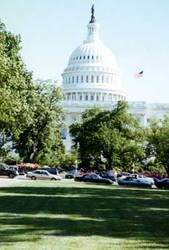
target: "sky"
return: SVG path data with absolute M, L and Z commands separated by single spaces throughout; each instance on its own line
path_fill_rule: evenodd
M 61 81 L 61 75 L 67 64 L 69 57 L 74 49 L 81 44 L 86 37 L 87 33 L 87 25 L 90 19 L 90 9 L 92 4 L 95 3 L 95 15 L 100 27 L 99 34 L 103 43 L 112 50 L 116 57 L 121 74 L 122 84 L 127 91 L 129 101 L 140 101 L 169 103 L 169 0 L 103 0 L 47 0 L 0 0 L 0 20 L 6 24 L 8 30 L 16 34 L 20 34 L 22 39 L 22 49 L 21 53 L 28 70 L 33 71 L 34 79 L 51 79 Z M 133 75 L 144 69 L 144 77 L 137 79 Z

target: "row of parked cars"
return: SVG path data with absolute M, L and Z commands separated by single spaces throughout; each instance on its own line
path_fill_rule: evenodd
M 88 173 L 77 171 L 71 171 L 65 175 L 65 178 L 74 178 L 75 181 L 90 182 L 106 184 L 111 184 L 116 183 L 120 185 L 136 186 L 147 187 L 151 187 L 155 186 L 158 188 L 164 188 L 169 189 L 169 178 L 165 178 L 161 180 L 154 178 L 148 177 L 144 175 L 138 174 L 123 174 L 117 178 L 117 176 L 107 172 L 93 173 L 95 172 L 86 172 Z M 34 180 L 40 179 L 41 180 L 50 180 L 52 181 L 61 180 L 62 178 L 58 173 L 56 169 L 52 168 L 44 170 L 42 169 L 38 169 L 33 171 L 29 171 L 25 174 L 27 178 Z M 0 164 L 0 176 L 2 175 L 10 177 L 8 178 L 13 178 L 16 176 L 20 174 L 24 174 L 24 172 L 22 171 L 18 172 L 18 169 L 9 167 L 5 164 Z
M 139 187 L 149 187 L 151 188 L 156 186 L 158 188 L 164 188 L 169 189 L 169 178 L 165 178 L 160 180 L 156 178 L 153 178 L 138 174 L 130 174 L 127 176 L 123 176 L 123 175 L 116 180 L 114 176 L 108 173 L 101 174 L 101 175 L 96 174 L 92 173 L 94 174 L 85 174 L 76 176 L 74 179 L 76 181 L 92 182 L 99 183 L 112 184 L 115 182 L 120 185 L 134 186 Z

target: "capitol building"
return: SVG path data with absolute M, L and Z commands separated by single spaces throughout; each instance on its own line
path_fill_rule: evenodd
M 127 94 L 121 83 L 120 72 L 114 55 L 100 40 L 98 31 L 99 27 L 98 23 L 96 21 L 94 11 L 94 6 L 92 6 L 91 13 L 91 18 L 89 23 L 87 26 L 88 31 L 86 40 L 71 53 L 68 64 L 62 75 L 63 80 L 62 83 L 62 88 L 65 96 L 62 104 L 64 108 L 65 114 L 63 118 L 65 124 L 65 128 L 63 131 L 63 135 L 66 151 L 70 150 L 72 143 L 72 139 L 69 133 L 69 126 L 76 121 L 80 121 L 81 117 L 81 113 L 88 109 L 96 106 L 110 111 L 119 100 L 127 100 Z M 145 126 L 151 117 L 157 117 L 162 120 L 164 116 L 169 108 L 169 104 L 152 103 L 142 102 L 128 102 L 129 106 L 129 110 L 140 123 Z

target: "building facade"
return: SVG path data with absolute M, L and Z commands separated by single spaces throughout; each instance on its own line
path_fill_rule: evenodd
M 69 59 L 68 64 L 62 75 L 63 80 L 62 83 L 62 87 L 65 97 L 62 103 L 65 111 L 65 115 L 63 118 L 66 128 L 62 131 L 66 149 L 68 151 L 71 149 L 72 141 L 69 131 L 69 127 L 72 123 L 81 119 L 81 113 L 88 109 L 97 106 L 110 111 L 119 100 L 127 100 L 127 93 L 123 88 L 121 83 L 120 74 L 115 56 L 112 53 L 108 48 L 104 46 L 99 37 L 98 30 L 99 26 L 95 19 L 94 10 L 94 6 L 92 6 L 91 13 L 91 18 L 89 23 L 87 26 L 88 31 L 86 40 L 74 50 Z M 129 102 L 129 112 L 135 116 L 142 125 L 146 125 L 151 116 L 155 116 L 163 120 L 163 118 L 169 108 L 169 104 L 164 104 L 140 102 Z

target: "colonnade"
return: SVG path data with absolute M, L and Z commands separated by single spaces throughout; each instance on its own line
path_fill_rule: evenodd
M 113 101 L 124 100 L 126 99 L 125 96 L 119 94 L 115 94 L 102 92 L 67 92 L 69 93 L 65 93 L 65 100 L 72 101 Z

